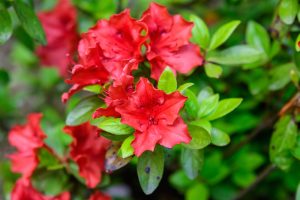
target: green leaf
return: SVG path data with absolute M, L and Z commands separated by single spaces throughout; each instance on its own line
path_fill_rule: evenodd
M 10 78 L 9 74 L 7 70 L 3 69 L 0 68 L 0 84 L 1 86 L 5 86 L 9 84 L 10 80 Z
M 138 160 L 137 169 L 138 178 L 141 186 L 145 194 L 151 194 L 158 186 L 162 178 L 164 167 L 164 155 L 162 147 L 158 146 L 157 145 L 154 152 L 152 152 L 148 151 L 144 152 Z
M 198 94 L 197 99 L 197 100 L 199 103 L 200 104 L 207 98 L 213 95 L 213 91 L 212 88 L 208 87 L 203 88 Z
M 240 23 L 240 21 L 239 20 L 235 20 L 225 24 L 218 29 L 214 34 L 212 37 L 210 45 L 208 50 L 212 50 L 215 49 L 226 41 L 231 35 Z
M 239 186 L 244 188 L 249 186 L 250 185 L 255 181 L 256 177 L 255 173 L 251 171 L 245 171 L 239 170 L 241 171 L 235 171 L 233 174 L 232 178 L 235 184 L 237 184 Z
M 212 126 L 210 122 L 208 120 L 204 119 L 198 119 L 196 120 L 191 122 L 188 124 L 198 126 L 203 128 L 209 133 L 211 132 Z
M 197 115 L 199 119 L 200 118 L 204 117 L 206 116 L 213 112 L 217 107 L 219 100 L 219 96 L 220 95 L 216 94 L 214 95 L 213 95 L 205 99 L 200 103 L 200 107 Z
M 112 134 L 119 135 L 126 135 L 130 134 L 134 132 L 134 129 L 131 127 L 125 124 L 121 123 L 121 119 L 120 118 L 108 117 L 102 117 L 98 118 L 91 120 L 91 124 L 96 126 L 105 131 Z
M 209 191 L 207 187 L 207 186 L 202 183 L 198 183 L 192 186 L 192 187 L 188 189 L 185 195 L 185 200 L 208 200 L 209 198 Z
M 182 93 L 188 88 L 194 85 L 193 83 L 186 83 L 182 85 L 177 89 L 180 93 Z
M 200 170 L 202 166 L 204 161 L 204 157 L 203 150 L 197 150 L 185 148 L 183 146 L 181 153 L 181 164 L 186 174 L 190 179 L 194 179 L 198 176 L 199 170 Z
M 132 148 L 131 144 L 134 139 L 134 137 L 135 136 L 131 135 L 125 139 L 122 144 L 118 152 L 118 155 L 123 158 L 126 158 L 133 155 L 134 151 L 133 146 Z
M 260 61 L 263 56 L 263 53 L 255 48 L 251 47 L 247 45 L 237 45 L 218 52 L 215 51 L 208 54 L 207 57 L 207 61 L 217 63 L 223 65 L 240 65 L 253 63 L 259 61 Z
M 240 98 L 227 98 L 229 99 L 225 99 L 221 100 L 217 106 L 217 107 L 213 113 L 206 118 L 209 120 L 214 120 L 218 118 L 222 117 L 231 112 L 239 106 L 242 101 L 242 99 Z
M 280 19 L 284 22 L 284 23 L 289 25 L 293 23 L 298 11 L 298 0 L 281 0 L 280 5 L 279 3 L 279 8 L 278 10 Z
M 262 51 L 267 55 L 269 55 L 270 49 L 270 38 L 265 28 L 259 24 L 253 21 L 250 21 L 247 26 L 246 33 L 246 38 L 247 44 L 251 45 L 251 46 L 256 48 Z
M 197 118 L 197 113 L 199 109 L 199 105 L 197 99 L 195 95 L 191 90 L 187 89 L 186 89 L 184 93 L 185 96 L 188 97 L 187 101 L 185 103 L 185 109 L 189 116 L 195 119 Z
M 169 181 L 173 187 L 183 193 L 184 192 L 191 186 L 195 184 L 196 182 L 196 180 L 192 180 L 187 177 L 185 172 L 182 170 L 178 170 L 169 177 Z
M 190 18 L 190 19 L 194 24 L 194 26 L 192 30 L 192 36 L 191 41 L 194 43 L 198 44 L 201 48 L 206 49 L 208 48 L 210 41 L 210 36 L 208 28 L 205 23 L 202 19 L 195 15 L 191 15 Z
M 295 147 L 296 143 L 297 135 L 297 126 L 291 117 L 287 115 L 279 119 L 275 126 L 275 131 L 272 136 L 271 138 L 270 149 L 269 148 L 270 157 L 271 161 L 280 168 L 284 170 L 288 169 L 290 167 L 292 155 L 291 154 L 291 150 Z
M 211 134 L 211 138 L 212 144 L 216 145 L 217 146 L 225 146 L 230 143 L 230 139 L 229 135 L 222 131 L 216 128 L 212 128 Z
M 110 140 L 115 141 L 124 141 L 128 136 L 129 138 L 130 134 L 126 135 L 117 135 L 105 132 L 106 131 L 102 131 L 101 133 L 101 137 L 102 136 Z
M 276 67 L 270 70 L 269 72 L 270 77 L 269 90 L 273 90 L 272 91 L 281 89 L 282 88 L 287 85 L 290 81 L 291 80 L 289 75 L 291 70 L 295 70 L 297 71 L 296 67 L 294 63 L 288 63 Z
M 173 72 L 169 67 L 166 67 L 162 74 L 161 75 L 158 82 L 158 89 L 162 90 L 168 94 L 174 92 L 177 88 L 177 82 L 176 77 Z
M 67 116 L 66 123 L 67 125 L 76 126 L 74 125 L 79 125 L 90 120 L 92 117 L 93 112 L 98 108 L 102 106 L 103 104 L 102 100 L 99 97 L 95 96 L 90 96 L 83 99 L 76 105 L 74 109 L 69 112 Z
M 5 8 L 0 5 L 0 38 L 0 44 L 4 44 L 10 37 L 12 33 L 13 29 L 12 21 L 9 13 Z
M 294 200 L 300 200 L 300 183 L 299 183 L 297 188 L 296 195 L 296 199 Z
M 207 146 L 211 143 L 211 140 L 210 135 L 205 129 L 198 126 L 192 125 L 188 125 L 188 128 L 190 135 L 192 138 L 191 142 L 188 144 L 183 144 L 186 148 L 195 149 L 202 149 Z
M 29 35 L 36 40 L 44 45 L 47 43 L 44 31 L 41 24 L 32 7 L 21 0 L 14 0 L 12 4 L 20 21 L 22 26 Z
M 208 63 L 204 65 L 205 72 L 208 77 L 215 78 L 219 78 L 221 75 L 223 71 L 222 67 L 218 65 L 212 63 Z
M 300 34 L 298 34 L 295 44 L 295 48 L 298 53 L 300 50 Z

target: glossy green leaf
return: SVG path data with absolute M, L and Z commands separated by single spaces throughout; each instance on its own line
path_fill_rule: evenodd
M 0 38 L 0 44 L 2 44 L 6 42 L 11 36 L 13 29 L 12 21 L 9 13 L 5 8 L 0 5 Z
M 190 143 L 188 144 L 183 144 L 186 148 L 195 149 L 202 149 L 207 146 L 211 143 L 211 139 L 210 134 L 206 131 L 207 130 L 198 126 L 192 125 L 188 125 L 188 130 L 192 139 Z
M 211 134 L 211 138 L 212 144 L 216 145 L 217 146 L 225 146 L 229 144 L 230 143 L 230 139 L 229 135 L 222 131 L 216 128 L 212 128 Z
M 213 95 L 205 99 L 200 103 L 200 107 L 198 113 L 198 118 L 201 118 L 206 116 L 213 112 L 217 107 L 219 100 L 219 96 L 220 95 L 217 94 Z
M 126 135 L 119 135 L 113 134 L 103 131 L 101 132 L 101 136 L 102 136 L 112 141 L 124 141 L 128 136 L 129 138 L 130 134 Z
M 191 41 L 194 43 L 198 44 L 201 48 L 206 49 L 208 48 L 210 41 L 210 34 L 207 26 L 203 20 L 197 16 L 196 15 L 192 15 L 191 14 L 190 19 L 194 24 L 194 26 L 192 30 L 192 36 Z
M 198 119 L 196 120 L 191 122 L 188 124 L 198 126 L 203 128 L 209 133 L 211 132 L 212 126 L 210 122 L 208 120 L 204 119 Z
M 251 47 L 247 45 L 237 45 L 218 52 L 212 52 L 207 55 L 207 61 L 212 62 L 214 62 L 223 65 L 240 65 L 253 63 L 259 61 L 263 58 L 263 53 L 255 48 Z
M 194 149 L 182 148 L 181 155 L 181 164 L 186 174 L 190 179 L 194 179 L 197 177 L 202 166 L 204 161 L 204 157 L 203 150 Z
M 210 120 L 214 120 L 216 119 L 224 116 L 231 112 L 239 106 L 242 101 L 242 99 L 240 98 L 227 98 L 229 99 L 225 99 L 221 100 L 217 106 L 217 107 L 213 113 L 206 118 Z
M 208 77 L 215 78 L 219 78 L 221 75 L 223 71 L 222 67 L 218 65 L 212 63 L 208 63 L 204 65 L 205 72 Z
M 158 146 L 157 145 L 154 151 L 154 152 L 147 151 L 145 152 L 139 157 L 137 167 L 137 172 L 140 185 L 145 194 L 151 194 L 158 186 L 162 178 L 163 173 L 164 169 L 164 155 L 162 147 Z
M 187 190 L 185 196 L 185 200 L 208 200 L 209 198 L 209 191 L 207 187 L 207 186 L 202 183 L 197 183 Z
M 197 100 L 199 103 L 200 104 L 207 98 L 213 95 L 213 91 L 211 87 L 206 87 L 204 88 L 198 93 Z
M 185 109 L 189 116 L 193 117 L 195 119 L 197 118 L 197 114 L 199 109 L 199 105 L 197 99 L 195 95 L 191 90 L 187 89 L 186 89 L 184 93 L 185 96 L 188 97 L 187 101 L 185 103 Z
M 292 24 L 294 21 L 298 11 L 298 0 L 281 0 L 278 11 L 280 19 L 286 24 Z
M 95 110 L 103 105 L 103 102 L 99 97 L 95 96 L 90 96 L 81 100 L 75 107 L 75 108 L 68 113 L 66 121 L 66 124 L 69 125 L 73 126 L 81 124 L 88 121 L 92 118 L 92 115 Z
M 269 89 L 272 90 L 278 90 L 282 88 L 287 85 L 290 81 L 290 71 L 293 70 L 297 71 L 296 66 L 295 67 L 294 63 L 288 63 L 272 68 L 269 72 L 270 78 Z
M 251 45 L 251 46 L 256 48 L 262 51 L 266 54 L 268 55 L 270 50 L 270 38 L 265 28 L 259 24 L 253 21 L 250 21 L 247 26 L 246 33 L 246 38 L 247 44 Z
M 131 127 L 125 124 L 121 123 L 121 119 L 120 118 L 108 117 L 102 117 L 98 118 L 91 120 L 91 124 L 96 126 L 101 129 L 109 133 L 117 135 L 126 135 L 130 134 L 134 132 L 134 129 Z
M 215 49 L 226 41 L 231 35 L 240 23 L 240 21 L 239 20 L 235 20 L 225 24 L 218 29 L 213 35 L 209 46 L 208 50 L 212 50 Z
M 103 89 L 100 85 L 96 84 L 97 85 L 90 85 L 83 88 L 85 90 L 96 94 L 100 94 L 103 90 Z
M 167 66 L 161 75 L 158 82 L 158 89 L 162 90 L 167 93 L 169 93 L 174 92 L 177 88 L 177 82 L 176 77 L 173 71 L 168 67 Z
M 131 144 L 134 139 L 134 137 L 135 136 L 131 135 L 125 139 L 122 144 L 118 152 L 118 155 L 122 157 L 122 158 L 126 158 L 133 155 L 134 151 L 133 146 L 132 148 Z
M 295 147 L 296 143 L 297 133 L 297 126 L 291 117 L 287 115 L 279 119 L 275 126 L 275 131 L 272 136 L 271 139 L 269 153 L 270 151 L 270 158 L 272 162 L 280 168 L 284 170 L 288 169 L 290 167 L 291 163 L 291 157 L 292 159 L 291 150 Z
M 21 0 L 14 0 L 12 4 L 20 21 L 22 26 L 29 35 L 36 40 L 41 43 L 45 45 L 47 43 L 44 31 L 40 22 L 34 11 L 34 9 L 29 5 L 25 3 Z
M 186 83 L 180 86 L 179 87 L 177 90 L 181 93 L 182 93 L 188 88 L 194 85 L 193 83 Z

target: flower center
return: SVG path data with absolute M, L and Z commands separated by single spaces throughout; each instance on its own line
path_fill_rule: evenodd
M 157 125 L 158 124 L 158 120 L 157 120 L 152 116 L 151 115 L 148 119 L 149 126 L 150 125 Z

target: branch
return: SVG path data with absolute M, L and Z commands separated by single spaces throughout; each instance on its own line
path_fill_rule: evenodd
M 244 198 L 245 196 L 246 195 L 253 189 L 263 180 L 274 170 L 276 169 L 276 166 L 272 164 L 269 165 L 258 175 L 256 179 L 251 185 L 240 192 L 234 199 L 235 200 L 239 200 Z

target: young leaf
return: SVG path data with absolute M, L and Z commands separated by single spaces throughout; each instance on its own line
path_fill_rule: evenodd
M 0 5 L 0 38 L 0 44 L 2 44 L 7 41 L 10 37 L 12 33 L 13 28 L 11 18 L 9 13 L 5 8 Z
M 105 131 L 112 134 L 119 135 L 126 135 L 130 134 L 134 132 L 134 129 L 131 127 L 125 124 L 121 123 L 121 119 L 120 118 L 108 117 L 102 117 L 95 119 L 91 120 L 91 124 L 96 126 Z
M 293 23 L 298 11 L 298 0 L 281 0 L 278 11 L 279 11 L 279 16 L 280 18 L 284 23 L 289 25 Z
M 203 150 L 197 150 L 185 148 L 183 146 L 181 153 L 181 164 L 187 176 L 191 179 L 195 179 L 198 175 L 199 171 L 201 168 L 203 164 L 204 159 Z
M 199 105 L 197 99 L 195 95 L 191 90 L 187 89 L 186 89 L 184 93 L 185 96 L 188 97 L 187 101 L 185 103 L 185 109 L 189 116 L 190 116 L 196 119 L 197 117 L 197 113 L 199 109 Z
M 225 146 L 230 143 L 230 137 L 224 132 L 218 129 L 214 128 L 212 128 L 211 135 L 212 144 L 216 145 L 217 146 Z
M 180 93 L 182 93 L 188 88 L 194 85 L 193 83 L 186 83 L 182 85 L 177 89 Z
M 225 99 L 221 100 L 217 106 L 217 107 L 213 113 L 206 118 L 209 120 L 214 120 L 218 118 L 222 117 L 231 112 L 236 108 L 239 106 L 242 101 L 242 99 L 240 98 L 227 98 L 229 99 Z
M 95 96 L 90 96 L 81 100 L 75 107 L 72 111 L 68 113 L 66 121 L 66 124 L 69 125 L 73 126 L 81 124 L 88 121 L 92 118 L 92 115 L 95 110 L 103 105 L 103 103 L 101 99 L 99 97 Z
M 247 45 L 237 45 L 218 52 L 212 52 L 207 55 L 207 61 L 214 62 L 223 65 L 240 65 L 253 63 L 259 61 L 263 58 L 263 53 L 255 48 L 251 47 Z
M 218 29 L 214 34 L 212 37 L 210 45 L 208 50 L 212 50 L 215 49 L 226 41 L 231 35 L 240 23 L 240 21 L 239 20 L 235 20 L 225 24 Z
M 191 21 L 194 22 L 194 26 L 192 30 L 192 36 L 191 41 L 194 43 L 198 44 L 201 48 L 206 49 L 208 48 L 210 40 L 210 36 L 208 28 L 205 23 L 202 19 L 195 15 L 191 15 L 190 18 Z
M 83 88 L 85 90 L 96 94 L 100 94 L 103 90 L 103 88 L 99 85 L 95 84 L 97 85 L 90 85 Z
M 166 67 L 162 74 L 161 75 L 158 82 L 158 89 L 165 91 L 166 93 L 170 93 L 175 91 L 177 88 L 177 82 L 176 77 L 173 72 L 169 67 Z
M 262 51 L 267 55 L 269 55 L 270 49 L 270 38 L 265 28 L 259 24 L 253 21 L 250 21 L 247 26 L 246 33 L 246 38 L 247 44 L 248 44 Z
M 272 136 L 271 138 L 270 149 L 269 148 L 270 157 L 271 161 L 280 168 L 284 170 L 288 169 L 290 167 L 291 163 L 292 156 L 290 151 L 293 149 L 296 144 L 297 132 L 297 126 L 290 116 L 285 116 L 281 118 L 278 121 L 275 126 L 275 131 Z
M 216 108 L 218 104 L 219 99 L 219 95 L 218 94 L 214 94 L 216 95 L 213 95 L 205 99 L 200 103 L 200 107 L 197 115 L 199 119 L 200 118 L 204 117 L 206 116 L 213 112 Z
M 22 26 L 29 35 L 36 40 L 44 45 L 47 43 L 44 31 L 41 24 L 32 7 L 21 0 L 14 0 L 12 4 L 20 21 Z
M 193 121 L 189 123 L 191 125 L 198 126 L 205 129 L 208 133 L 210 133 L 212 128 L 212 126 L 210 122 L 208 120 L 204 119 L 199 119 L 194 121 Z
M 122 144 L 118 152 L 118 155 L 123 158 L 126 158 L 133 155 L 134 151 L 133 146 L 132 148 L 131 144 L 134 139 L 134 137 L 135 136 L 131 135 L 125 139 Z
M 137 172 L 139 181 L 143 191 L 147 195 L 152 193 L 158 186 L 162 178 L 164 167 L 164 155 L 162 147 L 158 146 L 157 145 L 154 151 L 154 152 L 147 151 L 142 154 L 140 158 L 139 156 L 137 167 Z
M 223 71 L 222 67 L 218 65 L 212 63 L 208 63 L 204 65 L 205 72 L 208 77 L 215 78 L 219 78 L 221 75 Z
M 195 149 L 202 149 L 207 146 L 211 143 L 211 140 L 210 135 L 205 129 L 198 126 L 193 125 L 189 125 L 188 128 L 190 134 L 192 138 L 191 142 L 188 144 L 183 144 L 186 148 Z

